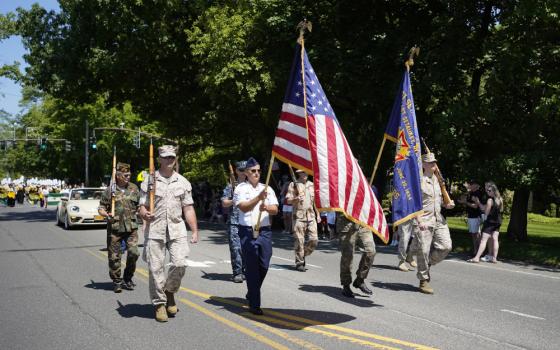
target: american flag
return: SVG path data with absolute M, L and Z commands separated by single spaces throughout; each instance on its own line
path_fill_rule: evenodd
M 302 79 L 302 61 L 301 57 L 302 47 L 298 45 L 285 98 L 273 147 L 273 155 L 281 160 L 314 176 L 315 199 L 318 210 L 333 210 L 341 212 L 350 220 L 369 228 L 386 243 L 388 239 L 388 228 L 382 209 L 350 148 L 333 110 L 307 57 L 307 53 L 303 50 L 304 79 Z M 304 94 L 306 99 L 307 114 L 304 109 Z

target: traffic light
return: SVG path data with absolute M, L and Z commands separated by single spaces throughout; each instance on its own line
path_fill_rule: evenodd
M 66 152 L 70 152 L 72 149 L 72 145 L 71 141 L 66 140 L 65 143 L 65 150 Z
M 47 148 L 47 138 L 41 138 L 40 150 L 46 150 Z
M 91 136 L 90 139 L 90 144 L 92 149 L 95 150 L 97 149 L 96 138 L 93 136 Z
M 141 137 L 139 133 L 138 135 L 135 135 L 133 139 L 133 143 L 135 147 L 139 149 L 140 147 L 140 141 Z

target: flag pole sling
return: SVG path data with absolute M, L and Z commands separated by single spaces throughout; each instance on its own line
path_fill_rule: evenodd
M 386 141 L 386 137 L 384 135 L 383 140 L 380 149 L 378 153 L 376 161 L 374 167 L 369 183 L 370 187 L 372 184 L 378 167 L 384 146 Z
M 272 170 L 273 163 L 275 158 L 272 154 L 269 164 L 268 171 L 265 184 L 265 193 L 268 189 L 268 187 Z M 259 210 L 259 213 L 256 226 L 255 228 L 255 232 L 253 233 L 253 237 L 256 238 L 260 229 L 260 221 L 261 219 L 262 211 Z M 264 199 L 263 202 L 264 204 Z

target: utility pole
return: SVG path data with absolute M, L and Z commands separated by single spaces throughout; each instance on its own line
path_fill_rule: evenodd
M 88 168 L 89 160 L 89 127 L 88 120 L 86 120 L 85 123 L 85 186 L 89 186 L 89 166 Z

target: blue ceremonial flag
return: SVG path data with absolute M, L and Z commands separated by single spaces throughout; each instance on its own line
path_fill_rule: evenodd
M 421 179 L 422 172 L 420 140 L 417 125 L 414 104 L 408 69 L 405 73 L 395 100 L 388 125 L 385 132 L 385 138 L 390 140 L 396 143 L 396 150 L 393 181 L 394 190 L 392 196 L 392 215 L 394 227 L 411 219 L 422 214 L 422 204 Z

